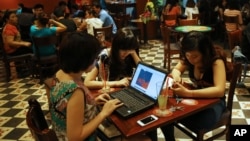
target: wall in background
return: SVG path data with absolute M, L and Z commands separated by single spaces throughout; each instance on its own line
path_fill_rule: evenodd
M 17 9 L 18 7 L 18 3 L 22 3 L 26 6 L 25 7 L 31 8 L 36 4 L 38 3 L 43 4 L 45 9 L 44 9 L 46 13 L 50 14 L 54 9 L 57 5 L 60 0 L 0 0 L 0 10 L 13 9 Z

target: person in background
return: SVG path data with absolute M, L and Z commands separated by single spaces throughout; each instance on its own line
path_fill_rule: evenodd
M 18 19 L 15 11 L 9 11 L 7 10 L 4 15 L 3 19 L 5 23 L 4 27 L 3 25 L 2 33 L 3 45 L 6 53 L 10 56 L 15 56 L 25 54 L 32 53 L 31 44 L 30 42 L 25 41 L 21 40 L 21 35 L 17 27 L 18 23 Z M 18 77 L 22 77 L 24 74 L 22 73 L 27 73 L 21 68 L 17 67 L 16 69 L 17 71 Z
M 56 8 L 54 12 L 53 12 L 56 17 L 56 20 L 66 26 L 67 28 L 65 32 L 72 32 L 77 30 L 77 28 L 75 22 L 71 19 L 69 18 L 69 14 L 65 13 L 63 9 L 59 8 Z
M 102 9 L 99 2 L 93 2 L 93 9 L 99 16 L 99 17 L 103 22 L 103 27 L 109 26 L 112 25 L 113 27 L 113 31 L 112 29 L 113 34 L 116 34 L 117 30 L 116 24 L 115 23 L 113 19 L 106 10 Z
M 67 27 L 61 23 L 56 21 L 52 19 L 49 19 L 46 13 L 40 13 L 37 18 L 37 20 L 36 24 L 32 25 L 30 29 L 30 36 L 33 37 L 45 37 L 47 36 L 56 35 L 56 33 L 58 33 L 66 31 Z M 56 53 L 56 49 L 55 45 L 49 45 L 51 46 L 44 47 L 43 50 L 40 50 L 40 56 L 47 56 L 52 55 Z M 35 48 L 33 45 L 33 51 L 35 54 Z M 49 27 L 52 23 L 54 26 Z
M 192 19 L 192 14 L 199 14 L 199 11 L 197 6 L 195 0 L 187 0 L 187 1 L 184 14 L 185 15 L 187 16 L 187 19 Z
M 36 4 L 33 9 L 33 13 L 34 15 L 32 19 L 33 23 L 35 23 L 39 15 L 40 14 L 44 12 L 44 6 L 41 4 Z
M 230 70 L 226 62 L 226 57 L 225 53 L 222 48 L 214 45 L 209 37 L 202 33 L 197 31 L 193 31 L 186 34 L 181 42 L 181 54 L 182 58 L 174 68 L 171 73 L 175 83 L 172 89 L 174 94 L 179 97 L 188 98 L 220 98 L 220 102 L 211 107 L 197 113 L 184 119 L 179 121 L 187 127 L 191 129 L 199 130 L 204 129 L 209 129 L 220 119 L 222 114 L 226 107 L 225 102 L 225 88 L 227 72 L 226 70 Z M 173 125 L 168 125 L 161 128 L 167 141 L 174 141 L 174 129 Z M 189 77 L 193 84 L 194 89 L 189 89 L 184 86 L 181 77 L 184 71 L 188 71 Z
M 74 18 L 77 17 L 77 16 L 79 12 L 83 12 L 83 10 L 79 8 L 80 7 L 76 4 L 73 4 L 71 7 L 71 11 L 72 15 L 70 17 Z
M 59 9 L 62 10 L 65 14 L 66 15 L 70 15 L 70 11 L 66 2 L 64 1 L 59 1 L 58 6 L 53 10 L 55 11 Z M 53 11 L 50 16 L 52 19 L 57 19 L 56 15 L 55 15 Z
M 31 47 L 30 49 L 31 43 L 29 42 L 23 41 L 21 40 L 21 36 L 19 31 L 17 27 L 18 23 L 18 19 L 16 13 L 13 11 L 6 11 L 3 18 L 5 22 L 5 24 L 3 28 L 2 35 L 4 46 L 4 48 L 8 55 L 12 56 L 24 54 L 28 53 L 32 53 Z
M 23 12 L 28 13 L 32 13 L 32 9 L 30 8 L 25 7 L 23 3 L 19 3 L 18 6 L 18 8 L 16 12 L 17 15 L 23 13 Z
M 81 11 L 79 11 L 77 15 L 75 15 L 77 16 L 73 18 L 73 20 L 75 23 L 77 27 L 78 29 L 81 24 L 85 19 L 84 20 L 85 16 L 85 12 Z
M 182 13 L 181 8 L 179 5 L 179 0 L 168 0 L 168 1 L 165 6 L 162 12 L 162 14 L 171 15 L 177 15 L 177 17 L 181 16 Z M 162 21 L 166 23 L 166 25 L 171 26 L 176 25 L 176 20 L 169 20 L 167 21 L 168 20 L 164 21 Z M 163 16 L 162 19 L 163 20 Z
M 87 34 L 88 33 L 92 35 L 94 35 L 93 27 L 97 28 L 101 28 L 103 25 L 103 21 L 101 19 L 97 18 L 95 11 L 91 9 L 87 9 L 85 12 L 85 19 L 81 24 L 78 30 L 78 31 L 82 31 L 87 30 Z
M 181 15 L 182 11 L 181 13 L 181 7 L 179 5 L 179 0 L 169 0 L 164 7 L 163 11 L 161 12 L 164 14 L 170 14 L 171 15 L 172 14 L 177 15 Z
M 100 0 L 100 3 L 101 9 L 107 10 L 107 7 L 106 2 L 109 0 Z
M 248 0 L 244 0 L 243 3 L 243 5 L 241 7 L 241 11 L 242 15 L 243 23 L 245 26 L 250 22 L 250 1 Z
M 183 13 L 185 11 L 188 1 L 189 0 L 180 0 L 179 4 L 181 5 Z M 199 3 L 197 1 L 197 0 L 194 0 L 195 4 Z

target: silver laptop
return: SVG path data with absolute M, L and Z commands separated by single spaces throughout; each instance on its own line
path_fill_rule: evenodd
M 118 91 L 113 92 L 109 93 L 112 98 L 117 98 L 125 104 L 115 110 L 116 113 L 123 117 L 130 117 L 153 106 L 157 103 L 157 98 L 160 92 L 156 89 L 157 85 L 156 84 L 160 82 L 163 85 L 165 81 L 166 77 L 168 73 L 163 70 L 147 64 L 142 62 L 140 62 L 137 66 L 130 84 L 129 86 Z

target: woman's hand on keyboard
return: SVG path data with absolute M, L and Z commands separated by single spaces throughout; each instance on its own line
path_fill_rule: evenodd
M 123 104 L 120 100 L 116 99 L 112 99 L 108 101 L 104 104 L 104 105 L 100 114 L 101 114 L 106 117 L 107 117 L 117 108 L 123 105 Z
M 105 104 L 105 103 L 111 99 L 109 95 L 110 94 L 105 93 L 103 94 L 102 94 L 98 96 L 95 98 L 96 104 L 101 105 Z

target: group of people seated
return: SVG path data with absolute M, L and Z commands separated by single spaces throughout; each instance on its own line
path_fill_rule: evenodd
M 139 62 L 144 60 L 140 58 L 138 50 L 139 46 L 138 42 L 130 29 L 123 28 L 118 31 L 113 40 L 111 49 L 101 49 L 100 45 L 97 39 L 89 34 L 78 32 L 74 32 L 68 35 L 62 42 L 59 52 L 60 68 L 52 79 L 50 79 L 46 82 L 48 99 L 49 102 L 53 128 L 60 139 L 79 140 L 91 140 L 96 137 L 96 130 L 103 120 L 109 116 L 117 108 L 124 104 L 117 99 L 111 99 L 107 93 L 101 93 L 95 98 L 88 89 L 102 89 L 103 83 L 96 78 L 99 76 L 99 68 L 102 61 L 109 64 L 110 75 L 109 80 L 106 84 L 113 88 L 125 87 L 129 85 L 133 70 Z M 194 115 L 182 120 L 181 122 L 190 124 L 193 128 L 202 129 L 209 129 L 219 120 L 225 108 L 225 89 L 227 69 L 226 57 L 221 47 L 215 47 L 209 37 L 202 33 L 194 31 L 185 35 L 182 41 L 181 55 L 182 57 L 171 73 L 175 82 L 173 92 L 180 97 L 197 98 L 221 98 L 219 103 Z M 148 140 L 157 141 L 157 131 L 154 130 L 147 133 L 126 139 L 124 140 Z M 190 78 L 196 85 L 196 89 L 190 90 L 183 86 L 181 76 L 184 71 L 188 71 Z M 174 141 L 174 125 L 166 125 L 161 128 L 166 140 Z M 98 113 L 96 105 L 101 105 L 102 107 Z M 86 78 L 82 80 L 83 73 L 86 73 Z M 212 59 L 207 60 L 208 57 Z
M 161 14 L 174 15 L 172 14 L 177 15 L 178 18 L 193 19 L 193 15 L 195 14 L 199 14 L 198 20 L 199 20 L 201 25 L 205 25 L 212 26 L 215 28 L 214 33 L 214 39 L 219 38 L 224 38 L 224 35 L 221 35 L 227 31 L 232 31 L 238 29 L 239 29 L 243 30 L 244 28 L 248 23 L 250 10 L 249 1 L 246 0 L 243 2 L 236 0 L 213 0 L 209 1 L 205 0 L 186 0 L 182 1 L 182 5 L 180 5 L 180 1 L 178 0 L 168 0 Z M 233 24 L 225 23 L 225 26 L 224 23 L 224 15 L 229 16 L 238 16 L 238 22 L 237 24 Z
M 107 11 L 103 10 L 98 2 L 93 3 L 93 7 L 84 10 L 84 14 L 82 18 L 83 19 L 77 27 L 77 23 L 68 11 L 66 6 L 66 2 L 60 1 L 58 6 L 51 15 L 44 12 L 44 6 L 41 4 L 36 4 L 33 9 L 33 14 L 26 10 L 22 4 L 22 10 L 12 11 L 6 10 L 2 17 L 3 21 L 3 26 L 1 30 L 5 52 L 10 56 L 20 55 L 30 53 L 35 53 L 35 48 L 31 37 L 45 37 L 54 35 L 60 37 L 64 33 L 79 31 L 77 32 L 86 32 L 94 36 L 93 27 L 98 28 L 107 26 L 112 25 L 113 29 L 113 34 L 116 34 L 117 30 L 116 26 L 112 18 Z M 40 52 L 40 56 L 48 56 L 54 54 L 56 54 L 57 50 L 56 45 L 48 46 L 41 51 Z M 24 33 L 28 33 L 28 39 L 23 37 Z M 24 25 L 29 28 L 23 29 Z M 57 39 L 62 40 L 62 37 Z M 22 73 L 18 70 L 17 71 L 18 73 Z

